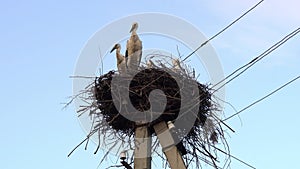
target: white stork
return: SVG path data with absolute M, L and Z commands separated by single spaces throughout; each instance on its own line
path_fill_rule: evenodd
M 179 59 L 173 59 L 172 61 L 173 67 L 173 71 L 176 72 L 185 72 L 185 70 L 181 67 Z
M 118 70 L 120 74 L 125 74 L 126 72 L 126 61 L 124 55 L 123 56 L 120 52 L 121 48 L 121 45 L 119 44 L 115 44 L 111 51 L 109 52 L 111 53 L 115 50 L 116 50 L 117 66 Z
M 131 36 L 129 40 L 127 40 L 127 44 L 126 47 L 127 48 L 125 56 L 127 60 L 127 67 L 129 71 L 134 71 L 138 70 L 139 65 L 140 65 L 142 54 L 142 42 L 139 38 L 139 37 L 136 32 L 136 31 L 138 27 L 138 23 L 134 22 L 136 23 L 133 23 L 131 30 L 130 29 Z
M 149 59 L 149 61 L 148 59 L 146 66 L 147 64 L 147 68 L 153 68 L 157 66 L 152 62 L 153 61 Z

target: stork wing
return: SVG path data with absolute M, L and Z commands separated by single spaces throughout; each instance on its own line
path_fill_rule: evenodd
M 128 68 L 128 64 L 127 66 L 128 60 L 128 50 L 126 48 L 125 57 L 125 63 L 127 70 Z

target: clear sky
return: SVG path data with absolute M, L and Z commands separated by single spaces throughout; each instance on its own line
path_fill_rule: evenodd
M 67 110 L 62 110 L 62 103 L 68 101 L 67 96 L 72 95 L 72 80 L 68 77 L 73 74 L 76 62 L 81 50 L 87 41 L 95 32 L 113 21 L 132 14 L 147 12 L 160 12 L 174 15 L 180 17 L 193 24 L 208 37 L 212 36 L 259 1 L 251 0 L 247 1 L 231 0 L 223 2 L 215 0 L 208 1 L 152 0 L 120 1 L 39 1 L 35 0 L 23 1 L 12 0 L 7 2 L 2 1 L 0 7 L 0 76 L 2 80 L 0 91 L 1 95 L 0 152 L 0 169 L 33 169 L 37 168 L 50 169 L 56 168 L 65 169 L 96 168 L 104 153 L 92 154 L 96 147 L 92 144 L 86 152 L 82 146 L 68 159 L 67 154 L 86 136 L 81 128 L 73 104 Z M 298 131 L 300 127 L 299 119 L 300 81 L 297 81 L 286 88 L 244 112 L 238 117 L 230 119 L 228 123 L 237 133 L 230 133 L 228 140 L 232 154 L 258 168 L 267 169 L 297 168 L 300 148 L 299 143 L 300 135 Z M 278 0 L 266 0 L 260 6 L 231 28 L 219 36 L 211 42 L 219 56 L 225 75 L 230 73 L 264 51 L 287 34 L 300 26 L 300 16 L 298 10 L 300 2 L 293 0 L 282 1 Z M 300 62 L 300 34 L 289 41 L 241 76 L 226 86 L 226 100 L 239 110 L 270 92 L 300 74 L 299 66 Z M 248 167 L 232 159 L 232 169 Z M 235 112 L 227 105 L 224 111 L 225 116 L 229 116 Z M 102 167 L 109 166 L 112 162 L 106 161 Z

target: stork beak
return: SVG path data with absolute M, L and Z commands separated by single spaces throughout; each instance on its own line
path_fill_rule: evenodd
M 129 33 L 131 33 L 134 29 L 135 26 L 133 25 L 131 28 Z
M 111 49 L 110 53 L 111 53 L 116 49 L 116 45 Z

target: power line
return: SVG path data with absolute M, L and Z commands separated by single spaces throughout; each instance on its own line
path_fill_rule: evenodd
M 287 35 L 279 41 L 263 52 L 263 53 L 256 57 L 246 64 L 237 69 L 213 86 L 214 87 L 215 87 L 229 78 L 235 74 L 236 75 L 227 81 L 215 90 L 216 91 L 217 91 L 233 80 L 239 76 L 255 64 L 268 55 L 278 48 L 290 39 L 296 35 L 300 32 L 300 28 L 297 28 L 292 32 Z M 237 75 L 236 73 L 238 72 L 239 72 Z M 245 70 L 242 70 L 243 69 Z
M 300 32 L 300 28 L 297 29 L 287 35 L 282 39 L 273 45 L 261 54 L 253 59 L 251 61 L 237 69 L 233 72 L 220 81 L 216 84 L 211 87 L 212 88 L 216 87 L 219 84 L 223 82 L 227 79 L 229 78 L 238 72 L 239 72 L 238 74 L 233 77 L 229 80 L 225 82 L 226 83 L 220 86 L 220 87 L 215 90 L 214 91 L 212 94 L 218 91 L 219 90 L 234 79 L 241 75 L 242 74 L 251 67 L 259 61 L 268 55 L 276 49 L 282 45 L 290 39 L 296 35 Z M 196 98 L 198 99 L 203 95 L 201 95 Z M 241 69 L 245 68 L 244 70 Z M 241 72 L 238 71 L 242 70 Z
M 288 85 L 292 83 L 300 78 L 300 76 L 299 76 L 295 78 L 286 83 L 280 87 L 273 91 L 267 95 L 257 100 L 251 104 L 247 106 L 241 110 L 234 114 L 222 120 L 223 122 L 237 115 L 251 107 L 256 104 L 260 102 L 274 94 Z
M 221 149 L 211 144 L 208 144 L 211 146 L 220 152 L 221 152 L 226 155 L 227 155 L 232 158 L 244 164 L 253 169 L 257 169 L 255 167 L 240 159 L 234 156 L 229 153 L 228 153 Z
M 243 73 L 251 67 L 260 60 L 268 55 L 276 49 L 282 45 L 290 39 L 296 35 L 300 32 L 300 28 L 297 29 L 287 35 L 282 39 L 273 45 L 261 54 L 253 59 L 251 61 L 244 65 L 239 68 L 229 75 L 227 76 L 216 84 L 211 87 L 212 88 L 216 87 L 219 84 L 232 76 L 238 72 L 239 72 L 239 73 L 223 84 L 212 93 L 212 94 L 216 92 L 234 79 L 241 75 Z M 235 131 L 228 127 L 230 126 L 224 125 L 226 126 L 231 130 L 234 132 Z M 196 98 L 198 99 L 203 95 L 201 95 Z M 226 123 L 223 123 L 224 120 L 220 122 L 224 124 Z M 241 69 L 245 68 L 244 70 Z M 242 70 L 241 72 L 238 71 Z M 239 112 L 236 113 L 239 114 Z M 184 113 L 183 114 L 184 116 Z
M 262 0 L 259 2 L 254 6 L 247 11 L 235 20 L 232 22 L 227 26 L 220 31 L 209 39 L 203 43 L 191 53 L 182 60 L 182 62 L 184 61 L 191 56 L 202 47 L 207 44 L 207 43 L 215 38 L 226 30 L 242 18 L 247 14 L 254 9 L 264 1 L 265 0 Z

